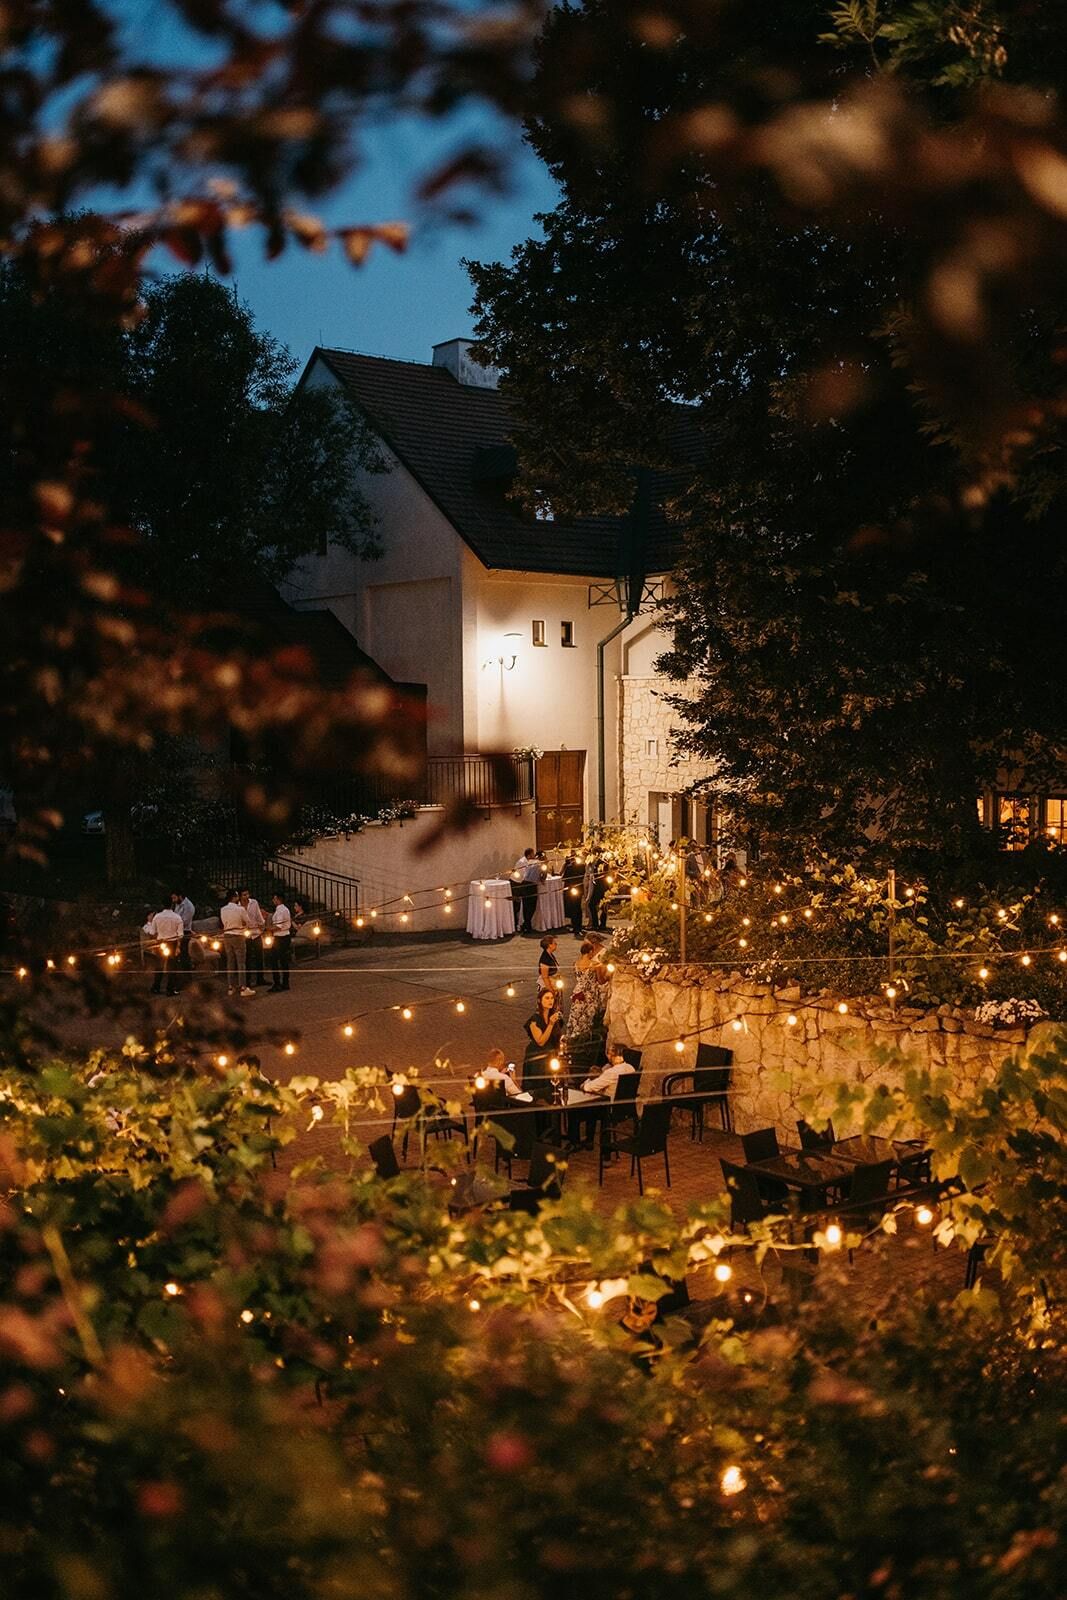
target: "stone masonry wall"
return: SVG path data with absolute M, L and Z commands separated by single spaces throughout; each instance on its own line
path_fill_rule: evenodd
M 635 815 L 642 824 L 648 820 L 645 813 L 648 792 L 672 793 L 710 774 L 714 770 L 711 764 L 690 760 L 671 764 L 677 747 L 671 730 L 677 726 L 677 715 L 666 702 L 665 695 L 683 693 L 696 686 L 670 684 L 661 676 L 622 676 L 619 686 L 620 815 L 625 818 Z M 650 740 L 656 741 L 656 751 L 650 754 L 647 747 Z
M 735 973 L 711 977 L 701 968 L 666 968 L 650 983 L 620 964 L 613 978 L 607 1016 L 611 1040 L 643 1049 L 642 1099 L 655 1094 L 667 1074 L 693 1067 L 698 1042 L 723 1046 L 734 1052 L 733 1105 L 735 1127 L 739 1133 L 774 1124 L 781 1138 L 795 1144 L 799 1096 L 816 1081 L 879 1081 L 895 1087 L 901 1080 L 901 1066 L 880 1062 L 877 1052 L 896 1049 L 917 1063 L 949 1069 L 961 1083 L 994 1076 L 1006 1056 L 1026 1040 L 1024 1028 L 992 1028 L 975 1023 L 968 1012 L 945 1005 L 931 1012 L 876 999 L 848 999 L 849 1014 L 839 1015 L 834 998 L 803 996 L 795 986 L 776 990 Z M 684 1052 L 674 1049 L 678 1036 L 684 1036 Z M 798 1019 L 792 1027 L 785 1020 L 790 1013 Z

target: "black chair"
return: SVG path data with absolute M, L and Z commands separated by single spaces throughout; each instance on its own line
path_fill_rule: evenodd
M 964 1282 L 964 1289 L 972 1289 L 977 1283 L 990 1241 L 979 1238 L 969 1249 L 967 1253 Z
M 628 1121 L 632 1122 L 636 1132 L 637 1118 L 637 1101 L 642 1075 L 638 1067 L 633 1072 L 620 1074 L 617 1080 L 615 1093 L 607 1114 L 605 1126 L 613 1129 L 621 1123 Z
M 633 1047 L 619 1047 L 619 1052 L 625 1061 L 634 1068 L 636 1073 L 640 1075 L 642 1068 L 642 1062 L 643 1052 Z
M 898 1153 L 895 1180 L 897 1189 L 910 1189 L 932 1183 L 932 1151 L 920 1141 L 902 1141 L 897 1145 Z
M 368 1148 L 378 1177 L 385 1180 L 398 1176 L 401 1169 L 397 1160 L 392 1137 L 383 1135 L 369 1144 Z
M 723 1130 L 729 1132 L 733 1126 L 729 1095 L 731 1083 L 733 1052 L 721 1047 L 701 1044 L 697 1048 L 696 1064 L 693 1069 L 667 1076 L 661 1088 L 665 1098 L 677 1093 L 684 1095 L 680 1106 L 691 1113 L 691 1138 L 703 1139 L 705 1105 L 718 1106 Z M 688 1088 L 678 1091 L 678 1084 L 689 1084 Z
M 535 1214 L 544 1200 L 557 1200 L 561 1198 L 563 1184 L 566 1174 L 565 1165 L 559 1166 L 559 1152 L 550 1146 L 534 1142 L 532 1149 L 527 1184 L 510 1192 L 507 1203 L 509 1209 Z
M 401 1093 L 393 1095 L 393 1122 L 392 1135 L 395 1139 L 398 1123 L 406 1123 L 401 1149 L 401 1158 L 406 1161 L 409 1138 L 412 1126 L 417 1122 L 421 1125 L 423 1136 L 428 1137 L 451 1139 L 453 1132 L 459 1132 L 466 1143 L 468 1138 L 465 1120 L 449 1117 L 442 1107 L 432 1099 L 424 1104 L 419 1088 L 413 1084 L 401 1085 Z
M 725 1160 L 720 1160 L 720 1165 L 731 1204 L 731 1227 L 737 1230 L 745 1230 L 750 1223 L 761 1220 L 767 1213 L 767 1206 L 756 1175 L 751 1169 Z
M 742 1144 L 746 1162 L 750 1163 L 775 1157 L 779 1154 L 779 1145 L 775 1128 L 769 1127 L 742 1135 Z
M 818 1130 L 800 1118 L 796 1123 L 802 1149 L 814 1151 L 826 1150 L 835 1143 L 835 1135 L 832 1122 L 828 1122 L 823 1130 Z
M 506 1108 L 508 1096 L 505 1086 L 501 1082 L 494 1081 L 486 1084 L 484 1088 L 472 1090 L 472 1100 L 474 1111 L 474 1125 L 476 1129 L 483 1120 L 496 1117 L 498 1113 Z
M 491 1118 L 492 1124 L 511 1135 L 513 1143 L 509 1150 L 494 1140 L 496 1146 L 494 1169 L 498 1171 L 502 1162 L 505 1166 L 509 1180 L 512 1176 L 512 1169 L 514 1161 L 531 1161 L 534 1140 L 534 1117 L 526 1108 L 518 1108 L 501 1110 Z
M 883 1214 L 891 1200 L 890 1186 L 895 1163 L 891 1160 L 859 1166 L 853 1174 L 845 1209 L 849 1216 L 868 1226 Z M 853 1259 L 854 1250 L 849 1248 L 849 1262 Z
M 631 1155 L 631 1178 L 636 1167 L 640 1195 L 643 1195 L 642 1160 L 650 1156 L 662 1154 L 665 1167 L 666 1187 L 671 1187 L 668 1144 L 672 1108 L 668 1101 L 661 1100 L 646 1104 L 640 1116 L 635 1135 L 620 1140 L 607 1125 L 602 1130 L 599 1148 L 598 1183 L 602 1185 L 605 1158 L 617 1153 Z

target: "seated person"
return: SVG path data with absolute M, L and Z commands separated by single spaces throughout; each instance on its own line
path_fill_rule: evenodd
M 613 1100 L 620 1077 L 635 1070 L 622 1056 L 618 1046 L 610 1046 L 608 1050 L 608 1063 L 580 1085 L 585 1092 L 603 1095 L 608 1103 Z M 593 1149 L 596 1128 L 606 1115 L 607 1105 L 576 1109 L 571 1114 L 571 1127 L 577 1148 Z
M 481 1075 L 490 1082 L 502 1082 L 508 1097 L 520 1096 L 523 1092 L 514 1075 L 515 1064 L 506 1062 L 505 1053 L 497 1047 L 489 1052 L 487 1064 Z

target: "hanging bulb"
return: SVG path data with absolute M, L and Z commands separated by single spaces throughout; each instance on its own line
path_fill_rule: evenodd
M 716 1281 L 723 1283 L 727 1282 L 733 1277 L 733 1271 L 731 1266 L 725 1262 L 718 1262 L 713 1270 L 713 1275 Z
M 464 1014 L 466 1010 L 466 1006 L 464 1001 L 460 1000 L 456 1002 L 455 1009 L 457 1013 L 461 1015 Z
M 488 1081 L 484 1075 L 480 1073 L 474 1078 L 474 1088 L 477 1090 L 483 1090 L 488 1086 Z
M 803 912 L 804 919 L 811 920 L 814 914 L 811 908 L 807 908 Z
M 795 1014 L 791 1013 L 786 1016 L 786 1024 L 791 1027 L 796 1026 L 798 1022 L 798 1018 Z
M 409 914 L 406 912 L 402 912 L 399 918 L 400 922 L 406 924 L 409 920 Z
M 413 1014 L 410 1007 L 405 1006 L 401 1010 L 401 1015 L 404 1020 L 411 1020 Z
M 358 928 L 362 928 L 364 925 L 364 919 L 362 916 L 358 916 L 355 920 L 355 926 Z
M 830 1223 L 825 1230 L 824 1237 L 828 1247 L 833 1249 L 839 1247 L 842 1242 L 843 1234 L 841 1227 L 836 1223 Z
M 1031 958 L 1028 954 L 1024 954 L 1021 958 L 1021 965 L 1028 968 L 1031 964 Z
M 229 1059 L 228 1055 L 224 1053 L 217 1054 L 216 1061 L 218 1066 L 223 1069 L 227 1067 L 229 1063 Z
M 846 1002 L 842 1001 L 838 1003 L 837 1008 L 838 1013 L 843 1015 L 848 1013 L 849 1008 Z
M 739 1467 L 735 1465 L 731 1465 L 725 1468 L 720 1478 L 720 1490 L 725 1495 L 730 1496 L 743 1492 L 747 1485 L 746 1481 Z
M 888 999 L 892 1000 L 897 997 L 898 991 L 895 986 L 890 984 L 886 988 L 885 992 Z
M 957 909 L 963 909 L 965 904 L 963 897 L 958 897 L 953 902 L 954 907 Z
M 291 1056 L 295 1055 L 297 1047 L 292 1041 L 287 1041 L 283 1047 L 283 1051 L 287 1056 Z
M 979 979 L 984 980 L 988 979 L 990 975 L 989 969 L 983 965 L 978 971 L 977 975 Z
M 351 1038 L 354 1036 L 355 1030 L 353 1023 L 346 1023 L 342 1029 L 343 1036 L 347 1038 Z
M 594 1285 L 590 1285 L 586 1292 L 584 1297 L 587 1305 L 594 1310 L 598 1309 L 604 1304 L 604 1294 Z
M 743 1030 L 743 1021 L 739 1018 L 735 1018 L 731 1024 L 732 1031 L 739 1032 Z
M 515 996 L 516 992 L 515 988 L 513 984 L 508 984 L 505 990 L 506 997 L 512 998 Z
M 920 1205 L 915 1212 L 915 1218 L 917 1223 L 921 1226 L 928 1226 L 934 1221 L 934 1213 L 930 1207 L 925 1205 Z
M 399 1098 L 404 1094 L 405 1086 L 401 1081 L 394 1081 L 391 1087 L 393 1095 Z
M 685 1047 L 684 1041 L 681 1039 L 677 1039 L 674 1045 L 674 1049 L 676 1053 L 684 1053 Z

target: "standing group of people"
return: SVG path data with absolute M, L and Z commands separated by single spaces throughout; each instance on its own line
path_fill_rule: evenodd
M 259 988 L 268 988 L 268 992 L 280 992 L 290 989 L 292 934 L 303 914 L 296 901 L 292 910 L 281 891 L 271 895 L 271 908 L 265 912 L 246 885 L 230 891 L 220 909 L 222 965 L 226 975 L 228 995 L 252 999 Z M 154 973 L 151 993 L 173 996 L 179 992 L 181 975 L 191 975 L 190 943 L 196 908 L 184 891 L 173 891 L 169 904 L 148 917 L 142 931 L 153 940 Z
M 575 937 L 581 939 L 584 931 L 605 932 L 607 928 L 607 903 L 612 889 L 612 878 L 607 861 L 593 857 L 580 858 L 572 850 L 564 860 L 561 870 L 565 913 Z M 534 933 L 534 918 L 537 908 L 538 890 L 547 877 L 549 869 L 544 853 L 528 847 L 516 863 L 511 873 L 516 930 L 527 935 Z
M 684 862 L 684 875 L 688 902 L 694 905 L 711 906 L 719 904 L 744 885 L 746 881 L 733 852 L 728 853 L 719 869 L 715 866 L 714 857 L 710 851 L 691 842 L 685 849 Z

